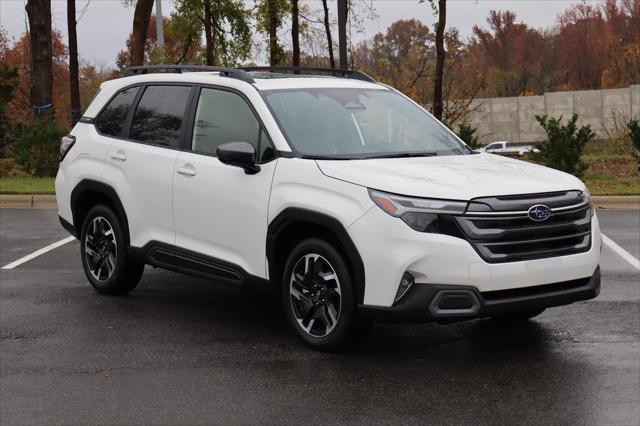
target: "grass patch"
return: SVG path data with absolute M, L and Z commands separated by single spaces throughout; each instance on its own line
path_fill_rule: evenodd
M 592 195 L 640 195 L 640 178 L 636 177 L 632 177 L 622 178 L 613 176 L 603 173 L 596 173 L 589 175 L 587 175 L 583 178 Z
M 39 195 L 46 194 L 55 194 L 55 178 L 51 177 L 0 177 L 0 194 L 10 194 L 14 195 L 25 194 L 35 194 Z

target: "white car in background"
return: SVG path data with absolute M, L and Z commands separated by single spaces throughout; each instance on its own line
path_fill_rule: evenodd
M 490 144 L 485 147 L 479 149 L 479 151 L 483 152 L 499 154 L 504 153 L 516 153 L 521 156 L 533 152 L 538 152 L 540 151 L 531 145 L 521 146 L 523 145 L 516 145 L 510 142 L 506 141 L 497 141 Z

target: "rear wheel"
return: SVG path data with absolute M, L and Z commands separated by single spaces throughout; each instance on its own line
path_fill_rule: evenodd
M 126 242 L 123 228 L 117 216 L 109 207 L 102 205 L 91 208 L 84 221 L 81 236 L 81 254 L 83 267 L 86 275 L 92 286 L 101 293 L 110 294 L 123 294 L 135 288 L 143 274 L 144 264 L 134 261 L 128 256 Z
M 310 239 L 302 242 L 295 247 L 290 254 L 285 269 L 282 285 L 283 306 L 289 323 L 306 344 L 316 349 L 323 350 L 335 349 L 347 343 L 356 329 L 356 314 L 353 284 L 345 262 L 339 252 L 327 242 L 317 239 Z

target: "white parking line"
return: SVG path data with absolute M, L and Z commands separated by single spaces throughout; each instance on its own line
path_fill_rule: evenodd
M 10 270 L 15 268 L 46 253 L 75 240 L 75 237 L 70 236 L 38 250 L 15 261 L 8 264 L 1 268 L 3 270 Z M 640 270 L 640 260 L 636 258 L 604 234 L 602 234 L 602 238 L 605 245 L 607 246 L 636 269 Z
M 40 249 L 34 252 L 15 261 L 8 264 L 1 268 L 3 270 L 10 270 L 15 268 L 23 264 L 44 254 L 68 243 L 76 239 L 74 238 L 76 237 L 70 236 Z
M 602 239 L 605 245 L 607 246 L 636 269 L 640 270 L 640 260 L 636 258 L 612 240 L 606 236 L 607 235 L 602 234 Z

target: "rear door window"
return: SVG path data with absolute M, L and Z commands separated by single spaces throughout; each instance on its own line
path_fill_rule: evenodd
M 133 118 L 131 129 L 130 138 L 136 141 L 172 147 L 180 148 L 180 133 L 183 124 L 186 109 L 192 88 L 188 86 L 148 86 L 140 99 Z
M 104 109 L 97 118 L 95 123 L 96 127 L 101 134 L 109 136 L 121 137 L 127 116 L 129 111 L 138 91 L 139 87 L 132 87 L 119 92 Z

